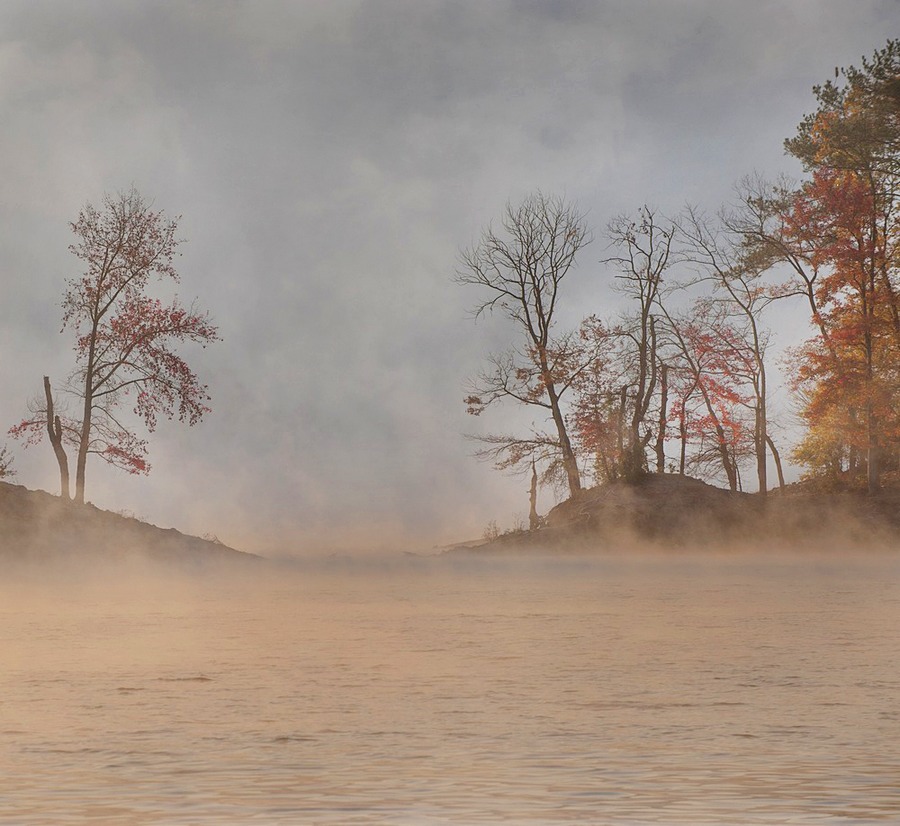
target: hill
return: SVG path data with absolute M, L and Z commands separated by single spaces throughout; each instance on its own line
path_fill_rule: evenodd
M 41 491 L 30 490 L 24 487 L 0 482 L 0 562 L 17 563 L 54 561 L 93 562 L 139 561 L 194 568 L 226 563 L 253 563 L 263 561 L 260 557 L 230 548 L 219 542 L 186 535 L 174 529 L 165 529 L 131 518 L 99 509 L 90 504 L 76 504 Z
M 750 493 L 731 492 L 685 476 L 652 473 L 635 482 L 618 481 L 586 490 L 552 509 L 538 530 L 509 533 L 477 547 L 477 551 L 498 551 L 525 548 L 553 550 L 606 550 L 635 548 L 666 549 L 708 548 L 712 549 L 741 548 L 808 549 L 890 548 L 900 550 L 900 485 L 893 479 L 875 497 L 849 487 L 827 491 L 808 484 L 792 485 L 763 497 Z

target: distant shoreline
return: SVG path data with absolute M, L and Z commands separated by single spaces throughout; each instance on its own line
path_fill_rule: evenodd
M 423 559 L 502 554 L 615 554 L 767 551 L 782 554 L 797 552 L 900 551 L 900 484 L 891 479 L 875 497 L 847 487 L 828 491 L 803 483 L 770 492 L 765 499 L 754 493 L 731 492 L 691 478 L 670 474 L 650 474 L 636 482 L 617 482 L 586 490 L 554 507 L 535 530 L 509 531 L 493 539 L 471 540 L 446 545 L 424 554 L 399 554 Z M 73 567 L 83 564 L 148 563 L 187 570 L 204 570 L 216 565 L 257 565 L 279 561 L 232 548 L 214 539 L 204 539 L 100 509 L 90 504 L 80 505 L 42 491 L 0 482 L 0 564 L 59 563 Z

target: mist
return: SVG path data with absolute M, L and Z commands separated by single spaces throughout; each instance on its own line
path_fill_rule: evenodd
M 781 145 L 812 104 L 810 87 L 880 46 L 896 19 L 895 3 L 868 0 L 854 3 L 673 3 L 359 3 L 160 6 L 146 3 L 5 3 L 2 13 L 3 106 L 0 201 L 2 213 L 0 340 L 7 355 L 0 419 L 15 425 L 45 374 L 60 382 L 72 368 L 71 343 L 58 334 L 63 281 L 78 274 L 68 224 L 84 204 L 133 185 L 170 215 L 182 215 L 181 298 L 208 307 L 224 338 L 220 345 L 189 353 L 190 362 L 211 389 L 213 413 L 195 429 L 162 423 L 150 440 L 151 475 L 130 477 L 96 463 L 90 469 L 88 498 L 106 509 L 131 511 L 156 524 L 199 535 L 213 533 L 232 546 L 260 553 L 394 546 L 415 549 L 478 537 L 491 519 L 506 525 L 527 507 L 522 483 L 473 460 L 465 435 L 491 427 L 464 414 L 463 387 L 487 354 L 508 345 L 509 332 L 490 318 L 476 324 L 466 315 L 473 299 L 451 281 L 459 252 L 507 203 L 539 188 L 579 202 L 594 229 L 647 201 L 671 211 L 688 201 L 714 209 L 729 197 L 734 180 L 753 170 L 797 174 Z M 609 279 L 599 246 L 582 259 L 561 308 L 566 323 L 606 309 Z M 52 452 L 41 446 L 16 452 L 17 481 L 29 487 L 56 490 Z M 553 505 L 553 493 L 544 491 L 542 511 Z
M 899 733 L 891 702 L 897 679 L 896 623 L 900 609 L 900 574 L 893 556 L 864 557 L 687 554 L 569 558 L 511 555 L 298 560 L 260 568 L 186 573 L 131 563 L 88 570 L 38 568 L 6 577 L 0 587 L 3 724 L 0 728 L 1 821 L 27 824 L 65 821 L 237 823 L 260 818 L 272 822 L 344 823 L 351 816 L 368 823 L 491 823 L 505 821 L 632 823 L 653 818 L 670 823 L 756 823 L 800 817 L 890 823 L 898 804 L 892 744 Z
M 895 0 L 619 1 L 358 0 L 155 3 L 139 0 L 11 0 L 0 7 L 0 330 L 3 431 L 22 422 L 48 375 L 63 417 L 80 408 L 64 386 L 79 365 L 71 328 L 61 333 L 63 292 L 85 263 L 68 251 L 79 210 L 132 187 L 179 226 L 178 282 L 165 295 L 208 313 L 222 339 L 181 351 L 212 399 L 195 427 L 162 418 L 151 434 L 126 402 L 113 420 L 148 438 L 150 474 L 126 473 L 89 456 L 85 505 L 63 499 L 54 451 L 0 437 L 0 567 L 0 824 L 405 824 L 580 823 L 633 824 L 893 823 L 900 810 L 897 693 L 900 682 L 900 487 L 872 494 L 805 481 L 762 496 L 722 489 L 670 472 L 615 479 L 567 498 L 549 479 L 530 501 L 529 475 L 510 475 L 472 457 L 479 435 L 541 431 L 545 414 L 519 407 L 467 415 L 469 379 L 516 340 L 501 312 L 471 317 L 480 299 L 455 282 L 464 251 L 511 205 L 538 191 L 576 205 L 595 241 L 582 251 L 558 304 L 558 329 L 575 330 L 587 315 L 619 320 L 628 301 L 615 288 L 602 228 L 647 204 L 670 216 L 689 203 L 714 213 L 746 173 L 800 175 L 782 144 L 816 103 L 811 88 L 881 47 L 900 21 Z M 785 302 L 774 309 L 770 409 L 782 421 L 787 482 L 799 481 L 787 444 L 800 428 L 781 355 L 807 333 Z

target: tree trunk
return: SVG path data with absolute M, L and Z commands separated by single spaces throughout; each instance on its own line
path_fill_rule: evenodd
M 880 491 L 880 453 L 878 440 L 877 419 L 869 404 L 867 415 L 868 442 L 867 447 L 867 489 L 870 494 Z
M 644 309 L 641 322 L 641 340 L 638 347 L 638 377 L 635 389 L 635 400 L 629 430 L 629 442 L 625 457 L 624 473 L 625 479 L 634 480 L 643 475 L 646 463 L 645 448 L 648 440 L 641 439 L 641 428 L 648 413 L 651 397 L 655 390 L 656 378 L 656 355 L 657 343 L 654 317 L 649 312 L 649 303 Z
M 85 382 L 85 393 L 83 413 L 76 467 L 75 492 L 74 501 L 82 505 L 85 500 L 85 477 L 87 456 L 90 443 L 90 436 L 92 420 L 92 400 L 90 390 L 91 379 L 89 372 Z
M 540 354 L 542 373 L 553 420 L 555 424 L 559 440 L 563 465 L 566 472 L 570 496 L 575 497 L 581 490 L 580 474 L 578 470 L 577 463 L 561 410 L 558 393 L 547 363 L 546 351 L 541 350 Z
M 668 365 L 662 364 L 660 368 L 660 408 L 657 437 L 655 448 L 657 463 L 656 471 L 658 475 L 665 472 L 665 458 L 664 445 L 666 433 L 668 398 Z
M 60 418 L 54 412 L 54 406 L 49 377 L 44 376 L 43 381 L 46 403 L 47 428 L 51 444 L 58 463 L 60 474 L 60 497 L 65 500 L 70 500 L 70 482 L 68 460 L 62 441 L 62 430 Z
M 530 491 L 529 530 L 536 530 L 539 525 L 539 517 L 536 506 L 537 500 L 537 492 L 538 480 L 535 463 L 536 462 L 532 461 L 532 471 Z
M 771 450 L 775 464 L 778 477 L 780 491 L 784 492 L 786 487 L 780 455 L 773 441 L 767 432 L 766 435 L 766 440 L 770 450 Z
M 715 426 L 719 443 L 719 450 L 720 456 L 729 484 L 729 489 L 733 492 L 738 491 L 738 478 L 736 468 L 730 455 L 725 437 L 724 430 L 717 421 Z
M 857 476 L 860 468 L 860 452 L 857 446 L 851 442 L 848 447 L 848 475 L 852 480 Z M 848 417 L 851 424 L 851 428 L 855 431 L 858 425 L 857 409 L 852 406 L 848 408 Z
M 701 392 L 707 411 L 715 429 L 717 438 L 717 447 L 720 457 L 729 485 L 729 489 L 733 492 L 738 491 L 738 476 L 736 467 L 730 454 L 725 431 L 705 390 L 701 386 Z
M 74 501 L 82 505 L 85 500 L 85 485 L 86 463 L 90 440 L 92 413 L 92 401 L 90 395 L 86 392 L 83 411 L 83 418 L 80 436 L 76 467 L 75 492 Z
M 557 402 L 553 409 L 553 417 L 556 424 L 560 442 L 563 465 L 566 472 L 570 496 L 575 497 L 581 490 L 581 482 L 576 460 L 560 409 Z
M 767 392 L 765 372 L 761 357 L 757 356 L 757 363 L 759 374 L 759 395 L 756 406 L 755 437 L 755 446 L 757 462 L 758 490 L 761 497 L 765 498 L 768 491 L 766 446 L 768 441 L 767 424 L 767 411 L 766 396 Z
M 92 423 L 95 358 L 98 323 L 98 310 L 94 308 L 92 325 L 87 360 L 85 367 L 83 416 L 79 444 L 76 469 L 75 501 L 80 504 L 84 503 L 85 478 L 86 462 L 89 448 Z
M 86 461 L 90 438 L 90 414 L 89 405 L 85 403 L 85 420 L 82 425 L 81 435 L 80 439 L 76 465 L 76 471 L 75 494 L 74 501 L 82 505 L 85 500 L 85 479 Z
M 864 290 L 862 296 L 862 313 L 867 323 L 864 335 L 864 344 L 866 371 L 866 389 L 867 393 L 866 414 L 867 443 L 866 448 L 867 472 L 867 489 L 870 494 L 876 493 L 880 488 L 879 443 L 878 422 L 872 399 L 875 372 L 874 361 L 874 346 L 872 332 L 874 317 L 874 282 L 870 288 L 870 299 Z

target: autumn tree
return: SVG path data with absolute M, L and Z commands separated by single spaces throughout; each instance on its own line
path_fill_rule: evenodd
M 740 489 L 739 461 L 746 453 L 753 430 L 747 426 L 741 411 L 748 406 L 748 398 L 737 363 L 742 361 L 746 369 L 752 369 L 753 358 L 745 348 L 743 338 L 733 325 L 724 306 L 706 295 L 697 299 L 685 312 L 673 313 L 661 304 L 660 334 L 671 368 L 672 418 L 679 423 L 681 446 L 680 472 L 684 473 L 686 449 L 688 442 L 698 443 L 701 449 L 692 462 L 698 466 L 708 466 L 713 463 L 719 464 L 731 491 Z
M 900 351 L 900 121 L 895 88 L 900 74 L 900 41 L 893 40 L 858 67 L 841 70 L 839 78 L 814 88 L 818 108 L 801 121 L 796 136 L 785 142 L 788 152 L 800 160 L 810 177 L 794 196 L 786 217 L 794 244 L 807 247 L 809 259 L 824 272 L 814 288 L 821 339 L 810 344 L 800 359 L 809 423 L 836 417 L 838 405 L 863 428 L 868 489 L 873 492 L 879 488 L 882 456 L 886 443 L 896 439 L 897 362 Z
M 60 464 L 63 492 L 67 491 L 64 446 L 75 450 L 75 502 L 84 502 L 86 464 L 89 454 L 97 454 L 107 462 L 133 473 L 147 473 L 146 441 L 138 436 L 126 421 L 121 408 L 127 401 L 152 433 L 160 416 L 195 424 L 209 411 L 207 389 L 174 348 L 178 343 L 193 342 L 203 346 L 219 337 L 207 314 L 181 304 L 177 297 L 165 301 L 150 294 L 151 287 L 159 282 L 180 283 L 174 263 L 180 241 L 176 236 L 178 220 L 166 218 L 133 189 L 104 199 L 100 209 L 88 203 L 70 226 L 76 238 L 69 250 L 85 265 L 82 276 L 69 280 L 63 298 L 63 330 L 74 334 L 75 367 L 65 387 L 77 400 L 80 416 L 60 418 L 54 409 L 49 383 L 45 378 L 46 403 L 42 415 L 32 416 L 11 430 L 12 435 L 35 442 L 47 431 Z
M 773 445 L 773 457 L 780 466 L 780 459 L 769 432 L 767 351 L 770 333 L 763 323 L 763 314 L 770 305 L 785 294 L 784 285 L 767 282 L 766 275 L 771 268 L 771 260 L 749 251 L 740 228 L 745 219 L 742 213 L 726 210 L 716 219 L 711 219 L 695 208 L 688 207 L 680 224 L 684 259 L 696 268 L 698 282 L 712 286 L 711 300 L 719 303 L 721 311 L 719 321 L 711 330 L 710 346 L 719 346 L 726 357 L 720 361 L 723 370 L 731 373 L 732 383 L 746 386 L 751 392 L 754 427 L 753 439 L 759 495 L 765 497 L 768 490 L 767 457 L 769 446 Z
M 552 422 L 554 448 L 558 453 L 570 495 L 575 496 L 581 489 L 580 475 L 561 401 L 585 363 L 578 361 L 580 351 L 572 335 L 553 337 L 561 285 L 575 263 L 578 252 L 592 240 L 579 210 L 561 199 L 536 192 L 516 206 L 508 203 L 498 229 L 491 225 L 484 230 L 478 243 L 462 252 L 457 282 L 478 288 L 483 296 L 473 311 L 476 318 L 487 312 L 499 311 L 516 326 L 521 342 L 503 355 L 490 357 L 488 367 L 473 380 L 466 402 L 468 411 L 476 416 L 493 403 L 505 400 L 544 410 Z

